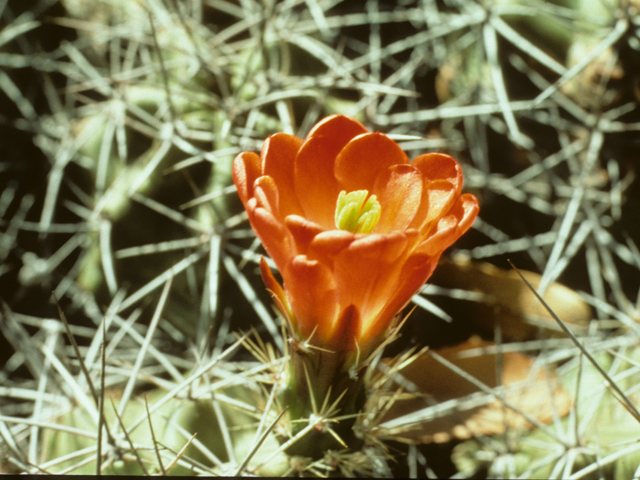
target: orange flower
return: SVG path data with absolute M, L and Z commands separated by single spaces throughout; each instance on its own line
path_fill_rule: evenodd
M 431 275 L 443 251 L 470 228 L 478 213 L 478 202 L 472 194 L 462 194 L 462 169 L 452 157 L 442 154 L 423 154 L 411 162 L 397 144 L 384 134 L 368 132 L 357 120 L 334 114 L 314 126 L 305 140 L 283 133 L 274 134 L 264 142 L 260 155 L 249 152 L 240 153 L 233 162 L 233 178 L 253 228 L 282 275 L 284 290 L 277 282 L 263 259 L 261 266 L 264 280 L 286 318 L 295 339 L 333 350 L 369 352 L 378 344 L 398 313 Z

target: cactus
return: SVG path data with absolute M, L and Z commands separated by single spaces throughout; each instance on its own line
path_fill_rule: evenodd
M 458 476 L 593 477 L 631 478 L 638 471 L 637 423 L 624 399 L 607 392 L 602 376 L 569 339 L 551 330 L 543 311 L 522 307 L 522 293 L 495 296 L 507 274 L 480 266 L 480 260 L 507 270 L 507 257 L 519 267 L 541 273 L 535 287 L 542 293 L 572 292 L 594 318 L 575 326 L 579 339 L 636 406 L 639 232 L 635 216 L 639 193 L 634 171 L 638 147 L 640 6 L 636 0 L 386 2 L 381 0 L 361 2 L 217 0 L 203 2 L 34 0 L 0 4 L 0 366 L 0 471 L 14 473 L 270 475 Z M 231 180 L 231 161 L 241 151 L 257 151 L 268 134 L 282 131 L 303 137 L 320 118 L 333 113 L 347 114 L 397 140 L 411 158 L 430 150 L 451 153 L 465 168 L 465 189 L 480 198 L 481 214 L 471 233 L 457 244 L 450 278 L 439 272 L 414 300 L 416 308 L 362 373 L 364 399 L 346 423 L 332 403 L 319 405 L 311 422 L 296 424 L 282 399 L 291 347 L 258 274 L 261 248 L 249 226 Z M 491 350 L 527 354 L 531 364 L 549 365 L 573 404 L 568 414 L 500 432 L 476 432 L 457 423 L 472 408 L 499 400 L 512 409 L 499 384 L 484 384 L 487 390 L 450 397 L 429 390 L 411 374 L 422 366 L 425 345 L 433 348 L 450 378 L 479 381 L 436 352 L 475 333 L 499 341 Z M 451 422 L 452 429 L 428 434 L 437 422 Z M 455 276 L 485 279 L 476 286 Z M 426 442 L 446 442 L 444 451 Z

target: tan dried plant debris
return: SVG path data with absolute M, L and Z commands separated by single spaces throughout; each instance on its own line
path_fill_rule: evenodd
M 477 304 L 474 314 L 470 320 L 489 332 L 493 332 L 496 321 L 500 323 L 503 338 L 505 342 L 530 340 L 538 338 L 540 328 L 545 329 L 547 334 L 563 335 L 555 321 L 514 270 L 505 270 L 488 263 L 456 259 L 449 262 L 442 262 L 434 275 L 434 283 L 445 287 L 470 290 L 484 295 L 483 300 Z M 555 281 L 546 289 L 543 298 L 564 322 L 577 334 L 585 331 L 592 317 L 591 307 L 573 290 Z M 536 289 L 540 283 L 541 275 L 534 272 L 519 270 Z
M 533 428 L 532 419 L 539 424 L 546 424 L 567 414 L 571 406 L 571 396 L 557 384 L 555 376 L 546 369 L 536 365 L 534 359 L 518 352 L 508 352 L 497 354 L 493 343 L 474 337 L 463 343 L 433 351 L 461 369 L 495 393 L 485 395 L 486 401 L 474 403 L 472 398 L 482 396 L 481 389 L 440 362 L 427 351 L 400 372 L 408 380 L 416 385 L 421 395 L 410 395 L 396 401 L 381 423 L 387 422 L 392 426 L 385 434 L 391 434 L 406 441 L 422 443 L 444 443 L 454 439 L 465 439 L 477 436 L 503 433 L 508 429 L 527 430 Z M 426 414 L 430 405 L 440 405 L 452 400 L 452 408 L 435 416 Z M 426 413 L 424 420 L 420 420 L 420 410 Z M 501 375 L 497 381 L 497 373 L 501 369 Z M 402 422 L 403 417 L 407 419 L 407 423 Z M 497 388 L 503 386 L 503 391 Z

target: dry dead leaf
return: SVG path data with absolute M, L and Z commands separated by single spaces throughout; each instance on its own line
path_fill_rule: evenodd
M 507 352 L 498 357 L 495 353 L 482 352 L 495 344 L 474 337 L 460 345 L 433 350 L 490 388 L 501 385 L 505 387 L 502 399 L 519 411 L 509 408 L 500 400 L 496 399 L 479 406 L 465 407 L 462 401 L 458 402 L 459 407 L 438 417 L 419 422 L 417 413 L 428 405 L 438 404 L 455 399 L 461 400 L 481 390 L 425 352 L 408 366 L 401 370 L 401 374 L 416 385 L 424 397 L 412 394 L 397 400 L 380 423 L 389 422 L 389 428 L 385 427 L 382 434 L 412 442 L 427 443 L 443 443 L 455 439 L 467 439 L 475 436 L 501 434 L 507 429 L 528 430 L 533 426 L 519 410 L 543 423 L 550 423 L 556 415 L 560 417 L 567 414 L 571 406 L 571 399 L 568 393 L 556 384 L 553 374 L 534 365 L 534 359 L 518 352 Z M 502 370 L 501 379 L 497 381 L 499 357 Z M 403 425 L 403 417 L 412 421 Z
M 433 277 L 434 283 L 449 288 L 457 288 L 483 293 L 484 297 L 470 320 L 478 324 L 485 330 L 493 333 L 495 321 L 499 321 L 505 342 L 522 341 L 537 338 L 540 327 L 560 335 L 564 335 L 554 320 L 514 270 L 504 270 L 488 263 L 457 259 L 454 261 L 442 262 Z M 574 291 L 567 287 L 558 283 L 552 283 L 547 289 L 543 297 L 552 309 L 574 332 L 579 333 L 587 327 L 592 317 L 591 307 Z M 519 270 L 536 289 L 540 282 L 541 275 L 529 271 Z

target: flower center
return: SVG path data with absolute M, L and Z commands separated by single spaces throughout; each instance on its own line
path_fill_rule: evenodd
M 375 227 L 380 219 L 381 207 L 375 195 L 369 195 L 368 190 L 358 190 L 347 193 L 341 190 L 337 202 L 335 216 L 335 224 L 338 229 L 345 230 L 355 233 L 370 233 Z

